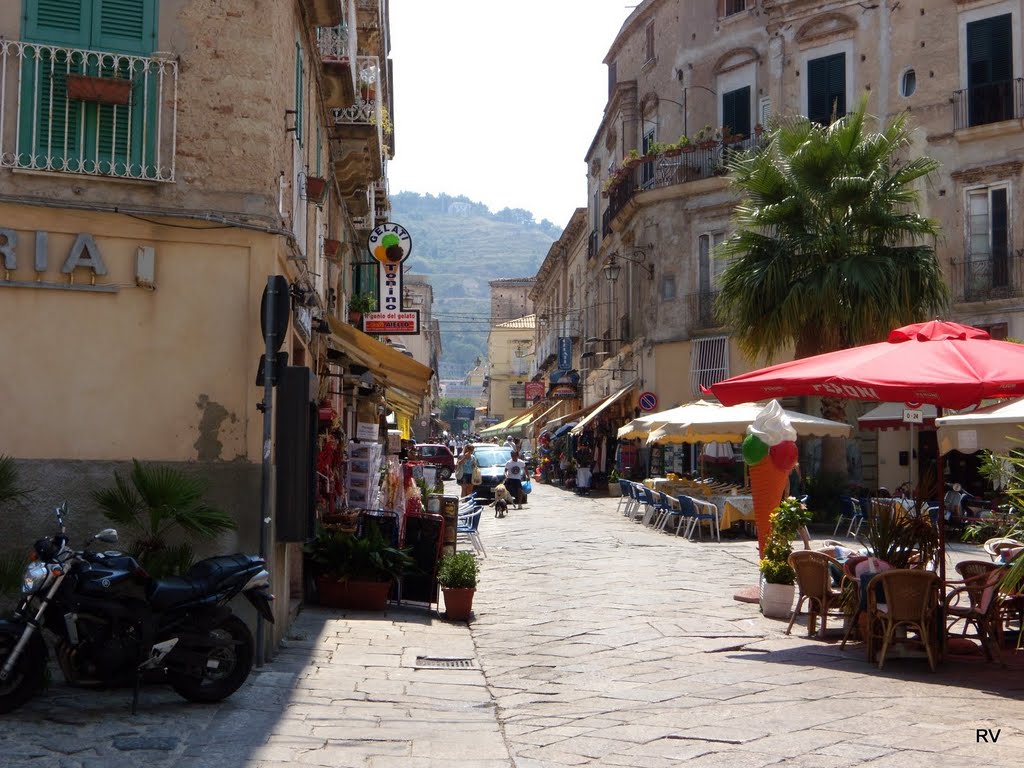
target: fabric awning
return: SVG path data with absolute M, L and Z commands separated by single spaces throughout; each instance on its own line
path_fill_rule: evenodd
M 494 435 L 510 426 L 515 421 L 523 414 L 518 414 L 482 430 L 478 433 L 482 436 Z
M 972 453 L 984 449 L 999 453 L 1021 450 L 1024 444 L 1024 397 L 991 405 L 971 412 L 939 417 L 935 423 L 938 428 L 938 439 L 940 454 L 955 450 L 963 453 Z
M 591 412 L 600 405 L 600 401 L 565 415 L 550 419 L 546 423 L 546 428 L 554 430 L 561 426 L 570 422 L 577 422 Z
M 429 392 L 430 381 L 434 374 L 432 369 L 328 314 L 327 318 L 331 333 L 329 343 L 359 364 L 367 367 L 387 390 L 395 390 L 398 397 L 414 403 Z
M 528 436 L 528 431 L 543 420 L 545 416 L 553 411 L 562 404 L 559 402 L 552 404 L 546 401 L 542 403 L 538 403 L 536 407 L 513 423 L 509 431 L 515 437 L 524 437 Z
M 571 430 L 571 434 L 575 435 L 579 434 L 605 409 L 620 399 L 621 397 L 634 388 L 633 384 L 624 387 L 598 404 L 596 408 L 588 415 L 584 418 Z

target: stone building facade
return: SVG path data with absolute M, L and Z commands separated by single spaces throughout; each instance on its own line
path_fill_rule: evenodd
M 772 118 L 797 113 L 825 123 L 866 99 L 868 113 L 884 119 L 908 110 L 915 130 L 908 156 L 925 154 L 941 162 L 941 170 L 923 186 L 922 212 L 942 224 L 937 251 L 952 292 L 951 319 L 988 328 L 996 336 L 1024 337 L 1022 210 L 1015 202 L 1024 166 L 1024 66 L 1020 2 L 975 0 L 950 4 L 930 0 L 911 6 L 888 0 L 879 3 L 729 0 L 704 5 L 673 0 L 645 0 L 628 16 L 606 55 L 610 84 L 604 116 L 585 155 L 588 170 L 587 215 L 589 266 L 583 280 L 583 336 L 608 339 L 603 367 L 637 368 L 639 380 L 665 407 L 699 397 L 702 386 L 775 360 L 746 361 L 711 312 L 723 264 L 713 258 L 714 247 L 729 233 L 735 198 L 723 174 L 722 159 L 733 147 L 751 147 Z M 613 282 L 604 268 L 611 258 L 619 268 Z M 630 161 L 630 150 L 648 159 Z
M 0 452 L 16 457 L 25 485 L 33 489 L 29 513 L 4 522 L 4 540 L 22 546 L 50 528 L 49 509 L 68 498 L 74 537 L 102 526 L 88 494 L 137 460 L 186 467 L 210 480 L 211 500 L 235 515 L 240 530 L 218 549 L 255 552 L 260 544 L 262 429 L 257 367 L 265 347 L 261 326 L 261 297 L 271 275 L 283 279 L 285 319 L 279 350 L 286 354 L 298 413 L 324 401 L 342 413 L 355 404 L 337 384 L 357 359 L 379 380 L 386 400 L 394 357 L 377 358 L 379 343 L 350 326 L 351 335 L 335 335 L 353 292 L 376 289 L 376 270 L 365 270 L 367 235 L 388 217 L 386 165 L 391 153 L 388 0 L 221 0 L 17 0 L 0 7 L 0 91 L 5 97 L 0 114 L 0 321 L 6 330 L 2 348 L 10 364 L 1 384 Z M 304 527 L 306 512 L 278 493 L 270 499 L 268 549 L 275 584 L 278 637 L 302 594 L 301 553 L 294 531 Z M 278 456 L 309 440 L 279 416 L 272 435 L 275 493 L 289 486 Z M 401 406 L 411 418 L 430 369 L 414 364 L 405 386 L 416 391 Z M 280 384 L 274 398 L 275 414 L 284 406 Z

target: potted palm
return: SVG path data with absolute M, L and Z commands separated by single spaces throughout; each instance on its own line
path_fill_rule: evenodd
M 764 555 L 759 565 L 762 577 L 760 598 L 762 613 L 769 618 L 788 618 L 792 609 L 795 592 L 795 573 L 787 561 L 792 551 L 791 543 L 801 527 L 811 521 L 811 514 L 803 503 L 792 496 L 782 500 L 770 517 L 770 530 L 765 542 Z
M 412 570 L 416 564 L 408 550 L 392 546 L 374 522 L 369 521 L 360 536 L 338 531 L 322 531 L 304 548 L 313 564 L 320 604 L 328 607 L 382 611 L 386 608 L 387 598 L 393 583 Z
M 438 581 L 442 588 L 446 610 L 448 620 L 459 621 L 467 620 L 472 612 L 472 603 L 477 584 L 478 566 L 475 557 L 469 552 L 464 551 L 445 556 L 440 563 L 438 571 Z
M 206 503 L 203 499 L 208 487 L 207 480 L 172 467 L 145 464 L 133 459 L 132 471 L 126 479 L 116 472 L 114 486 L 92 492 L 92 498 L 105 517 L 121 529 L 129 530 L 128 551 L 150 575 L 156 578 L 178 575 L 189 569 L 195 559 L 191 541 L 204 542 L 214 541 L 220 534 L 237 528 L 237 523 L 225 512 Z

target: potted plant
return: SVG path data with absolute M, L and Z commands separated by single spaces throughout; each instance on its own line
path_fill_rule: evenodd
M 443 592 L 447 619 L 455 621 L 467 620 L 472 612 L 472 601 L 476 590 L 478 575 L 478 566 L 475 557 L 469 552 L 464 551 L 445 556 L 440 562 L 437 577 Z
M 615 468 L 612 468 L 608 474 L 608 495 L 612 497 L 617 497 L 621 496 L 621 489 L 619 485 L 620 476 Z
M 353 325 L 360 326 L 363 314 L 376 310 L 376 297 L 370 292 L 353 295 L 349 300 L 349 322 Z
M 361 535 L 323 530 L 304 548 L 313 564 L 321 606 L 367 610 L 384 610 L 393 582 L 412 570 L 415 565 L 409 550 L 392 546 L 372 520 L 365 526 Z
M 319 206 L 323 204 L 326 198 L 328 187 L 327 180 L 322 177 L 306 175 L 305 180 L 305 192 L 307 200 Z
M 787 561 L 792 551 L 791 543 L 800 527 L 811 521 L 811 515 L 804 504 L 794 497 L 789 497 L 782 500 L 770 517 L 770 530 L 766 539 L 764 554 L 759 566 L 762 577 L 761 592 L 761 608 L 764 615 L 771 618 L 787 618 L 791 613 L 795 592 L 795 573 Z
M 111 105 L 127 105 L 130 100 L 132 81 L 126 78 L 93 76 L 78 74 L 67 74 L 66 79 L 67 95 L 69 100 Z
M 337 261 L 340 253 L 342 243 L 341 240 L 325 238 L 323 244 L 324 255 L 328 260 Z

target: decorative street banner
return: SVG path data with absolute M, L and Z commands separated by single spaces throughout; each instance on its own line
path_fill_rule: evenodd
M 395 223 L 385 223 L 374 228 L 368 237 L 367 248 L 379 264 L 378 311 L 363 314 L 363 332 L 371 334 L 404 335 L 418 335 L 420 331 L 419 310 L 405 310 L 402 305 L 402 264 L 412 252 L 412 238 L 405 228 Z

